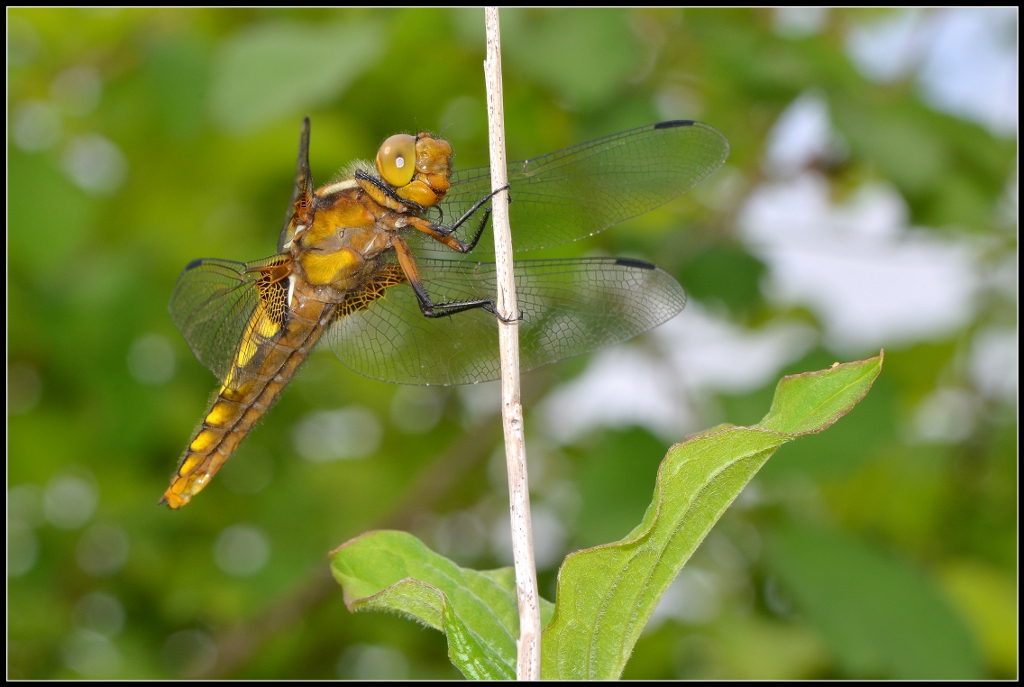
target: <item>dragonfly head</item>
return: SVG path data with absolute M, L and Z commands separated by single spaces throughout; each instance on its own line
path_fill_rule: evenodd
M 425 132 L 415 136 L 404 134 L 397 134 L 386 139 L 379 149 L 376 160 L 377 169 L 382 179 L 393 188 L 398 197 L 424 207 L 431 207 L 443 200 L 449 188 L 452 150 L 450 144 L 442 139 L 435 139 Z

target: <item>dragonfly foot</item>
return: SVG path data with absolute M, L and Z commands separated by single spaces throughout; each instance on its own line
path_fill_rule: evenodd
M 507 318 L 497 311 L 495 307 L 491 304 L 482 306 L 485 311 L 495 316 L 500 321 L 505 324 L 511 324 L 520 322 L 524 320 L 524 315 L 522 310 L 519 311 L 518 317 L 513 317 Z

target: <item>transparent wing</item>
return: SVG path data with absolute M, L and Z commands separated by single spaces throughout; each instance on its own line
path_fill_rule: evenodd
M 645 262 L 619 259 L 518 261 L 515 266 L 519 306 L 523 316 L 520 326 L 520 357 L 523 371 L 619 343 L 661 324 L 682 310 L 686 299 L 683 290 L 671 275 Z M 499 378 L 498 325 L 495 316 L 479 309 L 434 319 L 423 317 L 412 291 L 406 284 L 388 288 L 379 298 L 337 320 L 326 335 L 333 350 L 346 365 L 368 377 L 399 383 L 442 385 L 475 383 Z M 437 302 L 493 297 L 495 293 L 494 263 L 419 259 L 417 265 L 431 298 Z
M 509 207 L 514 249 L 518 252 L 539 249 L 571 242 L 601 231 L 617 223 L 653 210 L 685 192 L 717 170 L 728 156 L 729 146 L 723 134 L 707 124 L 687 120 L 665 122 L 644 126 L 508 165 L 511 203 Z M 491 191 L 489 169 L 484 167 L 454 172 L 452 186 L 442 206 L 446 224 L 453 222 Z M 493 233 L 485 229 L 475 253 L 493 253 Z M 464 240 L 479 224 L 479 220 L 469 220 L 457 233 Z M 423 247 L 436 251 L 437 245 L 431 246 L 416 237 Z
M 288 264 L 288 255 L 280 255 L 263 260 L 245 263 L 216 259 L 198 259 L 191 262 L 179 276 L 169 306 L 171 318 L 200 362 L 209 369 L 226 387 L 236 388 L 253 376 L 282 332 L 287 312 L 287 279 L 281 279 L 281 271 L 273 269 Z

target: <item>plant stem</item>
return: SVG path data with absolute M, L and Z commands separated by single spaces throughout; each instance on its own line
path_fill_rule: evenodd
M 497 293 L 496 308 L 501 318 L 498 322 L 502 388 L 502 410 L 509 488 L 513 554 L 517 585 L 520 635 L 517 644 L 517 680 L 540 680 L 540 617 L 536 573 L 532 540 L 532 531 L 519 375 L 518 322 L 519 311 L 516 299 L 508 208 L 508 191 L 504 190 L 494 196 L 492 217 L 495 242 Z M 500 28 L 497 8 L 489 7 L 485 10 L 487 56 L 484 65 L 488 107 L 491 181 L 492 191 L 507 186 L 500 52 Z

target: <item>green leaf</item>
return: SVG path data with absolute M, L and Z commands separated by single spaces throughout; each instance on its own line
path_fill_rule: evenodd
M 787 377 L 780 382 L 769 413 L 758 426 L 747 428 L 723 425 L 694 436 L 671 448 L 659 468 L 654 498 L 640 524 L 623 540 L 568 555 L 559 573 L 557 607 L 542 600 L 542 624 L 555 615 L 542 637 L 542 678 L 614 679 L 620 676 L 635 643 L 663 593 L 701 541 L 756 472 L 778 447 L 802 434 L 821 431 L 851 409 L 865 395 L 881 369 L 882 355 L 870 360 L 835 366 L 824 371 Z M 518 614 L 514 574 L 510 568 L 481 572 L 461 568 L 407 533 L 382 531 L 355 538 L 332 553 L 332 569 L 343 590 L 349 610 L 380 610 L 398 613 L 446 633 L 451 661 L 470 679 L 515 679 Z
M 770 410 L 758 427 L 795 436 L 819 432 L 830 426 L 865 396 L 881 370 L 884 350 L 879 356 L 868 360 L 844 364 L 834 364 L 829 370 L 805 373 L 785 377 L 779 382 Z
M 250 131 L 288 116 L 299 116 L 310 108 L 337 99 L 351 82 L 375 61 L 382 50 L 384 40 L 382 30 L 372 22 L 350 21 L 327 26 L 275 23 L 246 28 L 226 42 L 216 59 L 211 94 L 211 106 L 214 117 L 225 129 L 240 133 Z
M 511 567 L 482 572 L 459 567 L 448 559 L 433 552 L 414 536 L 403 532 L 379 531 L 365 534 L 344 544 L 331 555 L 332 571 L 344 590 L 345 603 L 351 611 L 376 610 L 395 612 L 444 632 L 448 640 L 450 661 L 467 677 L 473 679 L 515 679 L 518 614 L 514 573 Z M 553 612 L 553 604 L 541 599 L 542 621 L 549 620 Z
M 671 448 L 659 471 L 653 501 L 639 526 L 621 541 L 568 555 L 559 573 L 555 620 L 544 631 L 542 649 L 542 677 L 552 679 L 614 679 L 619 677 L 642 630 L 667 587 L 721 515 L 772 453 L 785 443 L 802 434 L 822 431 L 847 412 L 865 395 L 881 369 L 882 355 L 865 361 L 833 366 L 830 370 L 786 377 L 779 384 L 769 414 L 753 428 L 727 427 L 697 435 Z

